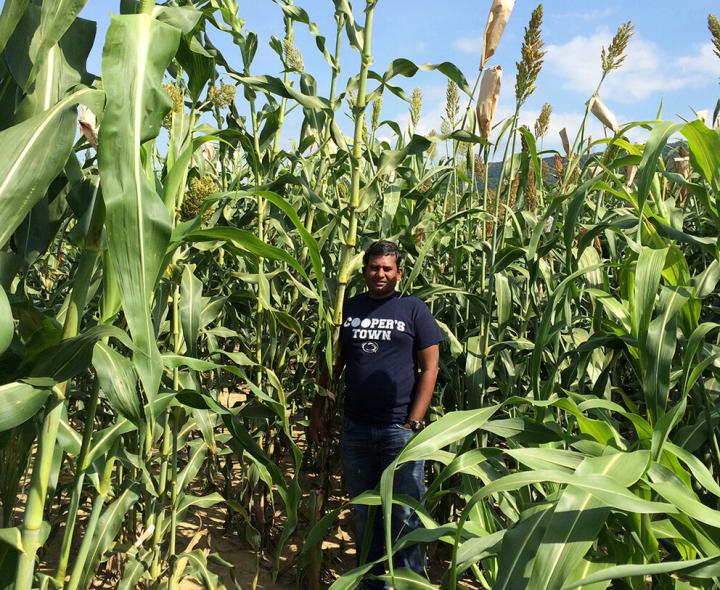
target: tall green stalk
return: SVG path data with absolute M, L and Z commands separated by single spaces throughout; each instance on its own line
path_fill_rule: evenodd
M 60 421 L 66 399 L 67 381 L 55 385 L 47 405 L 34 464 L 30 490 L 28 494 L 22 531 L 22 542 L 24 551 L 19 554 L 16 576 L 16 590 L 31 590 L 37 552 L 41 545 L 41 534 L 45 505 Z M 90 284 L 98 252 L 90 249 L 82 253 L 72 292 L 63 330 L 63 340 L 77 335 L 81 317 L 85 307 Z
M 373 16 L 377 0 L 367 0 L 365 10 L 366 18 L 363 34 L 363 46 L 357 98 L 354 115 L 354 126 L 353 147 L 350 160 L 351 166 L 351 189 L 350 200 L 348 204 L 349 216 L 349 224 L 342 251 L 336 298 L 333 317 L 333 343 L 336 350 L 342 322 L 342 310 L 353 257 L 357 242 L 357 231 L 358 225 L 357 210 L 360 205 L 360 189 L 362 146 L 362 132 L 366 106 L 366 92 L 368 72 L 372 62 L 371 45 Z

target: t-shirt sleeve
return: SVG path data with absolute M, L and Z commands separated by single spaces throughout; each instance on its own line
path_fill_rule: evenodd
M 419 301 L 416 312 L 415 327 L 415 349 L 420 350 L 439 343 L 443 339 L 442 334 L 438 326 L 427 305 L 423 302 Z

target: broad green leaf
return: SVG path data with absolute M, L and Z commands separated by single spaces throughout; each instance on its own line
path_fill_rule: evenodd
M 144 558 L 139 558 L 133 555 L 130 555 L 124 566 L 122 577 L 118 584 L 118 590 L 136 590 L 139 581 L 146 572 L 149 567 L 149 560 L 147 559 L 149 550 L 145 550 Z
M 412 438 L 398 456 L 393 467 L 409 461 L 423 460 L 436 451 L 464 437 L 478 429 L 499 409 L 498 405 L 478 409 L 453 412 L 447 414 L 431 424 Z
M 713 475 L 703 462 L 694 455 L 683 448 L 672 443 L 666 443 L 665 448 L 666 451 L 675 455 L 688 467 L 696 480 L 710 492 L 719 497 L 720 497 L 720 486 Z
M 663 289 L 662 305 L 659 315 L 649 323 L 646 339 L 639 339 L 641 346 L 641 358 L 645 367 L 644 391 L 651 415 L 656 421 L 665 412 L 670 388 L 670 377 L 672 362 L 675 352 L 677 341 L 675 316 L 688 300 L 687 292 L 681 289 Z
M 202 296 L 202 290 L 203 286 L 202 281 L 196 277 L 189 265 L 185 265 L 183 270 L 180 291 L 180 315 L 182 326 L 182 331 L 189 356 L 193 357 L 197 357 L 197 341 L 200 335 L 200 318 L 204 302 Z
M 86 586 L 94 575 L 98 562 L 111 548 L 123 523 L 129 510 L 139 499 L 138 491 L 136 486 L 131 486 L 123 491 L 114 502 L 105 507 L 99 519 L 86 564 L 85 572 L 83 576 Z
M 640 252 L 636 265 L 635 274 L 634 294 L 630 306 L 630 312 L 634 334 L 638 340 L 640 347 L 644 348 L 647 334 L 652 316 L 661 276 L 667 253 L 667 248 L 659 250 L 643 247 Z
M 644 206 L 650 191 L 651 184 L 656 176 L 658 161 L 661 155 L 669 137 L 674 133 L 681 129 L 682 124 L 675 123 L 668 121 L 659 121 L 652 130 L 647 140 L 641 161 L 638 167 L 637 179 L 639 216 L 642 220 Z
M 4 50 L 7 42 L 11 36 L 21 18 L 29 3 L 29 0 L 17 0 L 4 3 L 0 17 L 0 54 Z
M 22 543 L 22 534 L 20 528 L 16 527 L 10 528 L 4 528 L 0 529 L 0 541 L 9 545 L 19 551 L 24 551 Z
M 663 498 L 674 505 L 676 509 L 696 520 L 714 527 L 720 527 L 720 512 L 705 505 L 699 501 L 693 491 L 683 484 L 681 480 L 667 468 L 657 463 L 649 469 L 650 483 L 651 487 Z
M 115 326 L 101 324 L 88 329 L 78 336 L 66 339 L 44 350 L 42 356 L 31 364 L 23 365 L 22 369 L 30 371 L 33 376 L 40 377 L 50 377 L 58 381 L 64 381 L 78 375 L 91 364 L 94 348 L 98 341 L 111 337 L 116 339 L 124 345 L 132 349 L 133 345 L 126 333 Z
M 129 432 L 136 430 L 136 426 L 124 418 L 120 418 L 114 424 L 95 433 L 87 456 L 86 463 L 89 466 L 106 454 L 119 437 Z
M 33 64 L 33 68 L 26 84 L 31 84 L 34 80 L 39 67 L 46 59 L 47 55 L 60 40 L 79 14 L 88 0 L 50 0 L 42 2 L 40 25 L 30 46 L 30 57 Z
M 320 111 L 331 111 L 331 106 L 327 99 L 315 96 L 304 94 L 278 78 L 268 75 L 248 77 L 244 76 L 240 76 L 230 73 L 230 75 L 242 84 L 250 88 L 269 93 L 285 98 L 293 99 L 307 109 L 312 109 Z
M 4 246 L 30 210 L 44 195 L 52 180 L 60 173 L 70 154 L 75 134 L 76 117 L 74 105 L 102 92 L 84 87 L 56 104 L 50 109 L 16 125 L 0 132 L 0 152 L 4 155 L 0 160 L 0 218 L 4 219 L 0 231 L 0 247 Z M 43 162 L 42 166 L 33 166 L 37 162 Z M 27 170 L 34 170 L 31 175 Z
M 183 494 L 182 498 L 179 503 L 176 509 L 181 513 L 193 506 L 204 508 L 208 508 L 223 502 L 226 501 L 219 493 L 215 492 L 204 496 L 196 496 L 187 494 Z
M 23 382 L 14 382 L 0 386 L 0 432 L 3 432 L 21 424 L 32 417 L 43 408 L 51 390 L 37 388 Z
M 542 505 L 527 511 L 505 534 L 498 558 L 498 571 L 493 590 L 507 590 L 517 588 L 526 588 L 534 559 L 547 526 L 554 509 L 549 505 Z M 457 558 L 462 561 L 459 553 Z
M 576 568 L 593 543 L 610 512 L 609 507 L 601 500 L 592 496 L 588 491 L 572 486 L 568 486 L 556 504 L 540 543 L 528 583 L 528 587 L 544 588 L 548 590 L 560 590 Z M 620 453 L 587 459 L 577 468 L 575 475 L 581 477 L 599 475 L 610 478 L 624 486 L 630 486 L 642 476 L 648 464 L 649 454 L 643 450 L 633 453 Z
M 720 557 L 715 556 L 686 561 L 672 561 L 660 563 L 654 563 L 630 565 L 621 565 L 601 570 L 579 581 L 569 585 L 565 586 L 564 590 L 569 590 L 606 580 L 626 578 L 637 576 L 650 576 L 667 573 L 681 573 L 688 576 L 699 578 L 712 578 L 720 575 Z
M 409 461 L 418 461 L 430 457 L 438 450 L 460 439 L 479 428 L 498 410 L 499 406 L 490 407 L 464 411 L 452 412 L 444 416 L 430 425 L 412 438 L 389 466 L 383 472 L 380 482 L 380 491 L 385 522 L 385 539 L 388 550 L 392 546 L 391 535 L 391 511 L 393 494 L 394 472 L 397 467 Z M 388 553 L 388 559 L 391 564 L 391 558 Z M 391 574 L 394 569 L 390 568 Z
M 465 77 L 457 66 L 450 62 L 444 62 L 437 64 L 416 64 L 408 59 L 400 58 L 392 61 L 382 78 L 384 83 L 388 82 L 396 76 L 412 77 L 419 71 L 439 71 L 449 79 L 455 82 L 462 91 L 471 96 L 472 91 Z
M 400 590 L 437 590 L 438 587 L 431 583 L 425 578 L 421 576 L 417 573 L 407 568 L 400 568 L 396 570 L 392 576 L 388 575 L 378 576 L 378 578 L 392 584 L 395 589 Z
M 512 297 L 508 279 L 506 275 L 502 273 L 495 273 L 495 285 L 497 308 L 497 313 L 499 328 L 501 328 L 510 321 L 512 310 Z
M 156 136 L 164 115 L 170 107 L 170 99 L 162 88 L 163 73 L 177 50 L 180 36 L 178 29 L 155 20 L 147 14 L 113 16 L 107 34 L 102 61 L 103 85 L 108 97 L 105 113 L 99 136 L 98 158 L 106 212 L 106 232 L 110 256 L 114 270 L 121 279 L 120 298 L 136 348 L 135 366 L 146 394 L 150 399 L 156 395 L 160 382 L 162 365 L 150 314 L 150 304 L 170 237 L 171 225 L 167 210 L 144 170 L 142 144 Z
M 679 131 L 687 138 L 692 166 L 716 192 L 720 191 L 720 132 L 716 129 L 710 129 L 701 121 L 697 120 L 686 124 Z
M 143 408 L 137 387 L 137 380 L 132 363 L 106 344 L 100 342 L 95 347 L 93 355 L 93 365 L 96 369 L 101 388 L 112 408 L 122 416 L 139 427 L 144 420 Z
M 218 576 L 209 570 L 206 554 L 202 550 L 196 549 L 190 552 L 184 552 L 177 555 L 178 559 L 187 560 L 187 573 L 201 582 L 206 590 L 213 590 L 217 587 L 218 581 Z
M 540 369 L 546 347 L 551 334 L 551 327 L 554 319 L 556 303 L 565 295 L 566 289 L 571 285 L 574 280 L 582 275 L 595 269 L 595 267 L 587 267 L 574 272 L 563 280 L 555 289 L 549 299 L 537 331 L 530 363 L 532 385 L 534 394 L 537 399 L 542 399 L 540 388 L 541 381 Z
M 267 244 L 248 231 L 229 227 L 215 227 L 217 228 L 195 230 L 186 235 L 186 239 L 190 241 L 218 240 L 231 242 L 240 248 L 260 257 L 286 262 L 301 274 L 304 278 L 308 278 L 305 271 L 295 258 L 280 248 Z
M 11 344 L 14 334 L 14 324 L 12 311 L 4 288 L 0 284 L 0 355 L 6 351 Z
M 684 397 L 688 395 L 704 369 L 712 361 L 713 357 L 707 357 L 696 364 L 696 356 L 705 343 L 705 339 L 709 333 L 720 327 L 720 324 L 712 322 L 704 322 L 697 327 L 690 336 L 683 355 L 683 376 L 681 380 L 681 396 Z M 698 365 L 700 369 L 698 372 Z

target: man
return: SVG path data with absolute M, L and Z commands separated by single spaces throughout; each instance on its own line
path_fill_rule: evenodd
M 439 343 L 443 337 L 426 304 L 416 297 L 402 295 L 394 289 L 402 277 L 401 254 L 396 244 L 382 239 L 372 244 L 363 257 L 363 272 L 367 291 L 345 301 L 336 376 L 345 368 L 345 396 L 342 441 L 342 452 L 345 485 L 351 497 L 376 488 L 384 469 L 394 460 L 413 434 L 423 429 L 425 415 L 433 394 L 439 367 Z M 368 506 L 353 505 L 356 548 L 359 562 L 366 534 L 372 534 L 366 561 L 374 561 L 385 554 L 381 510 L 377 508 L 374 521 L 368 529 Z M 424 493 L 424 461 L 404 463 L 395 474 L 394 492 L 420 499 Z M 417 515 L 407 508 L 394 506 L 392 517 L 393 539 L 406 534 L 420 525 Z M 424 570 L 424 559 L 418 546 L 414 545 L 395 553 L 394 567 L 407 567 L 422 574 Z M 325 439 L 326 427 L 323 417 L 322 398 L 318 396 L 313 403 L 310 425 L 311 435 L 317 443 Z M 384 588 L 382 581 L 365 581 L 365 589 Z M 385 568 L 379 563 L 370 573 L 382 574 Z

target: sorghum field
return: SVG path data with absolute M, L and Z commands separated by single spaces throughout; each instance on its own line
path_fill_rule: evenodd
M 565 131 L 561 151 L 541 149 L 552 113 L 547 104 L 533 128 L 518 123 L 543 64 L 543 6 L 534 9 L 515 65 L 493 61 L 513 5 L 512 0 L 490 0 L 480 70 L 467 77 L 454 64 L 372 63 L 373 17 L 379 0 L 334 0 L 336 30 L 321 31 L 292 0 L 277 0 L 276 71 L 269 75 L 253 67 L 259 37 L 246 27 L 238 0 L 120 1 L 104 39 L 94 40 L 96 24 L 78 17 L 86 0 L 5 0 L 0 18 L 0 556 L 0 587 L 19 589 L 234 587 L 255 587 L 261 572 L 274 586 L 355 588 L 369 567 L 339 567 L 323 546 L 350 500 L 391 510 L 393 471 L 404 461 L 426 458 L 428 485 L 420 528 L 388 550 L 388 580 L 396 589 L 720 589 L 720 381 L 720 134 L 713 118 L 680 123 L 657 119 L 620 125 L 602 101 L 603 82 L 622 66 L 633 27 L 623 23 L 597 60 L 597 87 L 584 112 L 605 125 L 605 137 L 588 138 L 585 126 Z M 359 270 L 363 249 L 380 236 L 400 242 L 407 259 L 402 289 L 427 300 L 444 333 L 439 381 L 427 429 L 412 439 L 375 492 L 341 499 L 336 438 L 318 448 L 306 436 L 308 409 L 315 395 L 339 395 L 332 416 L 337 423 L 343 392 L 322 390 L 316 382 L 322 365 L 332 367 L 344 296 L 363 288 Z M 432 70 L 448 84 L 443 134 L 416 134 L 423 98 L 409 89 L 417 70 Z M 252 557 L 240 573 L 227 555 L 199 542 L 210 510 Z M 390 552 L 420 539 L 431 555 L 430 581 L 392 567 Z M 292 39 L 301 30 L 314 36 L 331 74 L 330 88 L 319 88 Z M 516 69 L 514 115 L 494 117 L 503 70 Z M 409 102 L 409 128 L 382 118 L 382 99 L 391 93 Z M 282 127 L 288 112 L 302 113 L 302 134 L 287 142 Z M 229 62 L 210 39 L 229 37 L 243 59 Z M 99 76 L 86 71 L 92 43 L 103 45 Z M 720 57 L 720 23 L 708 15 L 708 35 Z M 360 69 L 341 73 L 340 57 L 356 53 Z M 647 130 L 643 144 L 627 138 L 636 126 Z M 338 124 L 348 114 L 354 123 L 351 137 Z

